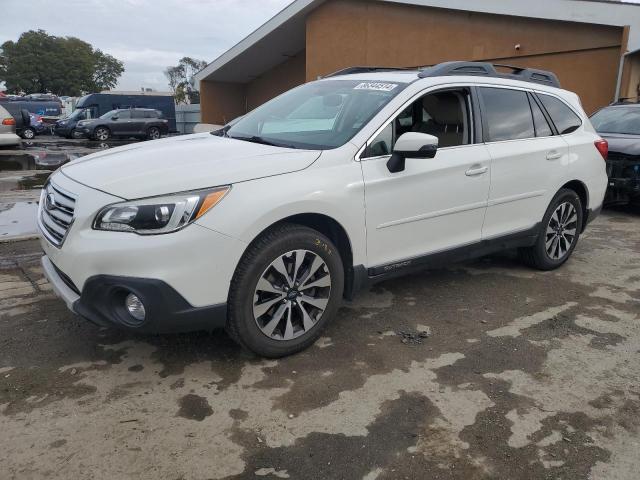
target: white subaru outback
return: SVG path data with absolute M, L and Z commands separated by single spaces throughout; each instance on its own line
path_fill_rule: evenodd
M 349 298 L 364 285 L 401 273 L 510 248 L 518 248 L 524 263 L 543 270 L 558 268 L 570 257 L 586 224 L 600 212 L 607 183 L 605 160 L 608 144 L 595 133 L 575 94 L 562 90 L 552 72 L 513 68 L 507 72 L 488 63 L 450 62 L 419 70 L 351 68 L 288 91 L 218 131 L 126 146 L 83 157 L 62 167 L 51 176 L 41 195 L 38 218 L 44 252 L 43 268 L 55 291 L 74 312 L 97 324 L 123 327 L 145 333 L 225 328 L 236 341 L 259 355 L 278 358 L 311 346 L 334 316 L 343 298 Z

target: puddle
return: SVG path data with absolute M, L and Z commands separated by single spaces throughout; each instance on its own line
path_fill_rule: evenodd
M 0 238 L 4 238 L 35 234 L 37 231 L 36 221 L 38 204 L 35 201 L 31 202 L 21 202 L 4 204 L 0 205 Z
M 88 153 L 77 153 L 37 151 L 28 151 L 30 152 L 10 153 L 0 153 L 0 171 L 48 170 L 55 170 L 64 164 L 81 157 Z
M 84 139 L 70 140 L 44 135 L 29 141 L 23 141 L 21 149 L 0 149 L 0 239 L 33 234 L 37 232 L 36 218 L 37 212 L 37 202 L 42 188 L 50 174 L 66 163 L 94 152 L 132 143 L 132 140 L 112 140 L 105 142 L 97 142 Z

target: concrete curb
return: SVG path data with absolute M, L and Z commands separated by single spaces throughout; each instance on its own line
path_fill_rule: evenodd
M 26 235 L 15 236 L 0 238 L 0 244 L 17 242 L 22 241 L 38 239 L 40 237 L 36 234 L 30 234 Z

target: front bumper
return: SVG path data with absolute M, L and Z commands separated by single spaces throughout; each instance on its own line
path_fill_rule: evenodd
M 174 289 L 161 280 L 105 275 L 96 275 L 86 281 L 81 294 L 70 278 L 56 267 L 46 255 L 41 260 L 44 272 L 54 291 L 66 304 L 71 311 L 99 326 L 123 328 L 143 333 L 169 333 L 204 330 L 212 330 L 224 327 L 226 322 L 226 303 L 202 307 L 193 307 Z M 131 317 L 125 307 L 125 297 L 132 292 L 142 301 L 146 311 L 145 319 L 140 322 Z
M 122 322 L 113 306 L 114 298 L 127 290 L 145 298 L 145 308 L 149 315 L 149 323 L 137 329 L 143 331 L 185 331 L 197 329 L 212 329 L 222 325 L 231 279 L 238 263 L 247 246 L 244 242 L 194 223 L 177 232 L 161 235 L 137 235 L 133 233 L 98 231 L 93 229 L 93 220 L 99 209 L 123 200 L 73 181 L 60 170 L 50 177 L 50 182 L 60 190 L 76 198 L 73 220 L 61 244 L 56 246 L 41 232 L 41 246 L 46 257 L 43 267 L 56 292 L 73 311 L 99 324 L 117 325 Z
M 67 126 L 61 126 L 55 125 L 53 129 L 55 135 L 62 136 L 66 136 L 70 134 L 72 129 Z

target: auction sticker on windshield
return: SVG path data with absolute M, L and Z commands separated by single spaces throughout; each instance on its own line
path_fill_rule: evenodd
M 393 90 L 399 85 L 390 83 L 372 82 L 363 82 L 354 87 L 354 89 L 361 90 L 369 90 L 384 91 L 388 92 Z

